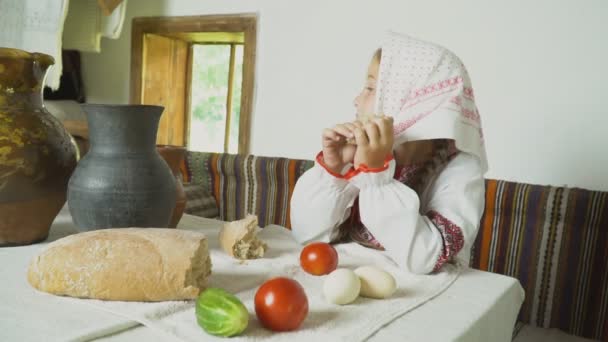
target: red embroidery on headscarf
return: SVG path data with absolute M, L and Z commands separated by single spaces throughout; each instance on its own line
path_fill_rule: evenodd
M 464 87 L 463 90 L 463 97 L 464 97 L 470 100 L 474 100 L 474 92 L 472 88 L 468 87 Z
M 411 90 L 408 96 L 402 100 L 402 106 L 406 102 L 413 99 L 426 95 L 432 94 L 443 89 L 463 82 L 463 78 L 461 76 L 457 76 L 452 78 L 434 83 L 423 88 L 415 89 Z
M 415 106 L 421 103 L 426 102 L 434 98 L 453 92 L 459 88 L 455 86 L 448 89 L 444 89 L 443 91 L 434 93 L 433 95 L 420 100 L 408 102 L 402 105 L 401 110 L 404 110 Z M 439 103 L 435 105 L 437 107 L 442 103 Z
M 458 106 L 458 110 L 451 108 L 450 109 L 458 112 L 463 116 L 478 123 L 480 123 L 480 116 L 478 111 L 476 107 L 473 111 L 467 108 L 465 108 L 462 104 L 462 99 L 460 96 L 456 96 L 449 100 L 452 104 L 453 103 Z
M 434 110 L 430 110 L 425 112 L 420 113 L 409 119 L 394 126 L 394 134 L 397 135 L 401 133 L 406 130 L 412 126 L 417 122 L 433 111 Z
M 464 246 L 464 237 L 461 228 L 437 212 L 435 211 L 430 211 L 426 214 L 439 231 L 442 237 L 443 243 L 443 248 L 434 267 L 433 272 L 437 271 L 447 262 L 453 259 Z

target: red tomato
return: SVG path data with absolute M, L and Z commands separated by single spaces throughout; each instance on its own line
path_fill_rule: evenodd
M 307 273 L 319 276 L 329 274 L 337 268 L 338 262 L 338 255 L 334 247 L 329 244 L 320 242 L 312 243 L 303 248 L 300 255 L 300 265 Z
M 289 331 L 297 329 L 305 319 L 308 313 L 308 300 L 304 290 L 300 284 L 296 281 L 285 277 L 277 277 L 267 281 L 256 291 L 254 303 L 256 315 L 263 326 L 274 331 Z

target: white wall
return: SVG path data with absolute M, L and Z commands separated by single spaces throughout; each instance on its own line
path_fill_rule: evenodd
M 252 131 L 252 153 L 259 155 L 281 156 L 311 159 L 320 148 L 319 137 L 321 129 L 334 123 L 351 119 L 354 113 L 352 99 L 361 86 L 366 65 L 382 31 L 389 28 L 444 45 L 461 57 L 471 74 L 486 137 L 490 166 L 489 177 L 544 184 L 565 185 L 608 190 L 608 111 L 606 106 L 608 74 L 608 2 L 604 0 L 569 1 L 565 0 L 505 1 L 461 0 L 457 2 L 451 1 L 376 0 L 372 1 L 334 0 L 204 0 L 198 1 L 176 0 L 129 0 L 126 25 L 120 40 L 103 40 L 101 54 L 86 54 L 82 57 L 89 102 L 127 103 L 130 59 L 130 19 L 139 16 L 169 16 L 251 12 L 259 13 L 259 28 L 255 100 Z

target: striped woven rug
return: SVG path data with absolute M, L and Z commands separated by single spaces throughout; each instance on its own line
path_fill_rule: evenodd
M 523 322 L 546 328 L 557 328 L 578 336 L 608 341 L 608 193 L 569 188 L 540 186 L 494 180 L 486 180 L 486 207 L 472 255 L 471 266 L 478 269 L 508 275 L 519 279 L 526 292 L 526 299 L 522 307 L 519 318 Z
M 472 254 L 471 267 L 518 278 L 526 292 L 526 299 L 520 312 L 519 321 L 543 328 L 557 328 L 572 334 L 608 342 L 608 192 L 597 192 L 580 189 L 534 185 L 494 180 L 486 180 L 486 206 Z M 221 220 L 230 221 L 244 217 L 246 213 L 257 213 L 261 227 L 275 223 L 289 228 L 289 202 L 295 183 L 302 173 L 313 165 L 312 161 L 237 155 L 190 152 L 182 170 L 186 181 L 201 185 L 216 198 Z
M 182 170 L 187 181 L 202 185 L 217 199 L 220 219 L 230 221 L 242 218 L 248 213 L 257 214 L 260 227 L 271 224 L 275 224 L 290 228 L 289 209 L 289 204 L 297 179 L 308 169 L 313 166 L 313 161 L 292 159 L 209 153 L 203 153 L 189 152 L 187 158 L 186 165 Z

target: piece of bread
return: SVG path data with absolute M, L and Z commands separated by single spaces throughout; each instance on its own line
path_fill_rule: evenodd
M 207 278 L 211 272 L 211 263 L 205 234 L 190 231 L 156 228 L 121 228 L 99 230 L 75 234 L 50 243 L 46 249 L 29 264 L 28 281 L 36 289 L 53 294 L 75 297 L 125 301 L 159 301 L 195 299 L 205 287 Z
M 244 219 L 226 223 L 224 224 L 219 233 L 219 238 L 222 249 L 235 258 L 243 260 L 246 259 L 262 258 L 268 246 L 265 243 L 257 238 L 258 220 L 256 215 L 247 215 Z

